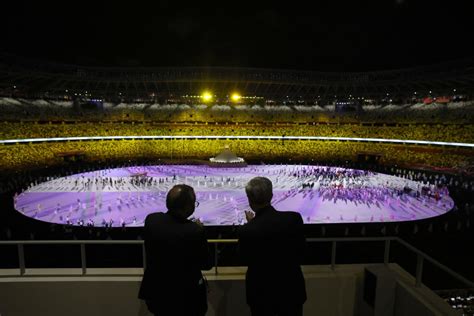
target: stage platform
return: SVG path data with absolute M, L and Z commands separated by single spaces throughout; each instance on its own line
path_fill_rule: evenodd
M 390 175 L 351 169 L 308 165 L 252 165 L 242 168 L 213 168 L 203 165 L 157 165 L 99 170 L 63 177 L 32 185 L 26 190 L 15 197 L 15 208 L 25 215 L 40 221 L 60 224 L 106 226 L 143 226 L 144 220 L 149 213 L 166 211 L 165 202 L 166 194 L 173 185 L 183 183 L 193 186 L 200 204 L 193 216 L 200 219 L 205 225 L 220 226 L 240 225 L 245 223 L 244 211 L 250 209 L 244 189 L 248 181 L 255 176 L 265 176 L 272 180 L 274 188 L 273 204 L 277 210 L 300 212 L 306 224 L 396 222 L 418 220 L 438 216 L 452 210 L 454 203 L 446 189 Z

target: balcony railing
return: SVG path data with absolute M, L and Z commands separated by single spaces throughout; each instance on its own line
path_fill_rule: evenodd
M 424 261 L 426 261 L 432 264 L 469 288 L 474 288 L 474 283 L 431 257 L 398 237 L 348 237 L 346 238 L 307 238 L 306 243 L 331 243 L 331 252 L 330 265 L 332 270 L 336 270 L 337 256 L 337 245 L 341 243 L 354 242 L 384 242 L 384 250 L 383 263 L 388 265 L 390 260 L 390 253 L 392 242 L 398 243 L 416 255 L 415 286 L 419 287 L 422 283 Z M 82 275 L 88 275 L 86 245 L 141 245 L 143 260 L 143 268 L 146 268 L 146 253 L 143 240 L 47 240 L 42 241 L 0 241 L 0 246 L 7 245 L 16 245 L 17 249 L 19 266 L 19 272 L 18 276 L 25 276 L 26 267 L 25 260 L 25 245 L 78 245 L 80 249 Z M 214 246 L 215 254 L 214 259 L 214 274 L 219 275 L 219 263 L 218 246 L 224 244 L 235 244 L 239 241 L 236 239 L 209 239 L 208 242 Z M 10 278 L 13 275 L 9 274 Z

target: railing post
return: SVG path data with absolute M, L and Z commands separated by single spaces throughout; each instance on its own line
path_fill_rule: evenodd
M 390 251 L 390 244 L 391 244 L 389 239 L 387 240 L 385 240 L 384 253 L 384 261 L 383 261 L 385 265 L 388 265 L 389 261 Z
M 218 273 L 218 245 L 216 241 L 214 244 L 214 260 L 215 274 L 217 277 Z
M 331 254 L 331 269 L 334 270 L 335 270 L 336 253 L 336 241 L 332 241 Z
M 86 263 L 86 257 L 85 244 L 83 243 L 80 244 L 81 254 L 81 261 L 82 275 L 86 275 L 87 270 Z
M 145 245 L 143 242 L 142 246 L 142 250 L 143 266 L 144 271 L 146 268 L 146 254 Z
M 418 254 L 417 253 L 417 258 L 416 273 L 416 277 L 415 286 L 418 287 L 420 286 L 422 282 L 423 266 L 423 262 L 424 260 L 422 255 Z
M 17 246 L 18 252 L 19 266 L 20 270 L 20 274 L 22 277 L 25 273 L 25 262 L 24 249 L 24 245 L 20 243 Z

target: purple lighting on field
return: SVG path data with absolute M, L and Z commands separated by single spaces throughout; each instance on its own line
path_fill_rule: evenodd
M 446 189 L 441 189 L 403 178 L 389 175 L 350 169 L 305 165 L 252 165 L 241 168 L 214 168 L 206 166 L 186 165 L 166 165 L 161 166 L 142 166 L 99 170 L 55 179 L 32 186 L 15 198 L 15 208 L 25 215 L 46 222 L 77 225 L 92 223 L 96 226 L 113 223 L 112 226 L 143 226 L 143 221 L 149 213 L 166 211 L 165 202 L 166 193 L 174 184 L 185 183 L 193 186 L 200 204 L 193 215 L 207 225 L 225 226 L 243 224 L 245 218 L 244 211 L 249 209 L 244 187 L 250 179 L 256 176 L 264 176 L 270 178 L 274 186 L 273 205 L 280 211 L 299 211 L 306 224 L 331 223 L 396 222 L 424 219 L 441 215 L 452 209 L 454 203 Z

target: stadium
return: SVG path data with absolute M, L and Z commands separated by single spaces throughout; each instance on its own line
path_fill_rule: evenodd
M 169 185 L 181 182 L 193 184 L 203 208 L 195 213 L 209 228 L 210 235 L 234 237 L 235 225 L 244 224 L 243 211 L 249 207 L 244 201 L 243 190 L 251 175 L 268 174 L 279 189 L 273 200 L 284 209 L 295 208 L 303 215 L 309 236 L 376 236 L 399 235 L 419 242 L 427 234 L 447 237 L 452 229 L 462 235 L 470 229 L 473 182 L 474 109 L 473 96 L 474 64 L 468 60 L 412 69 L 369 73 L 341 74 L 260 69 L 206 68 L 104 69 L 45 63 L 3 56 L 0 71 L 2 79 L 1 161 L 4 204 L 11 207 L 2 220 L 5 239 L 93 239 L 98 238 L 137 239 L 147 213 L 165 209 L 164 197 Z M 226 147 L 249 165 L 240 167 L 225 165 L 215 169 L 208 163 Z M 373 191 L 388 195 L 369 213 L 371 199 L 380 199 Z M 127 184 L 116 185 L 120 179 L 129 179 Z M 355 192 L 370 192 L 354 198 Z
M 68 7 L 32 2 L 25 7 L 11 2 L 0 27 L 4 30 L 0 58 L 0 315 L 167 315 L 180 316 L 273 315 L 382 316 L 474 315 L 473 227 L 474 197 L 474 60 L 467 32 L 473 23 L 464 4 L 424 4 L 399 0 L 370 6 L 336 1 L 329 5 L 263 4 L 187 5 L 162 1 L 147 5 L 96 4 Z

